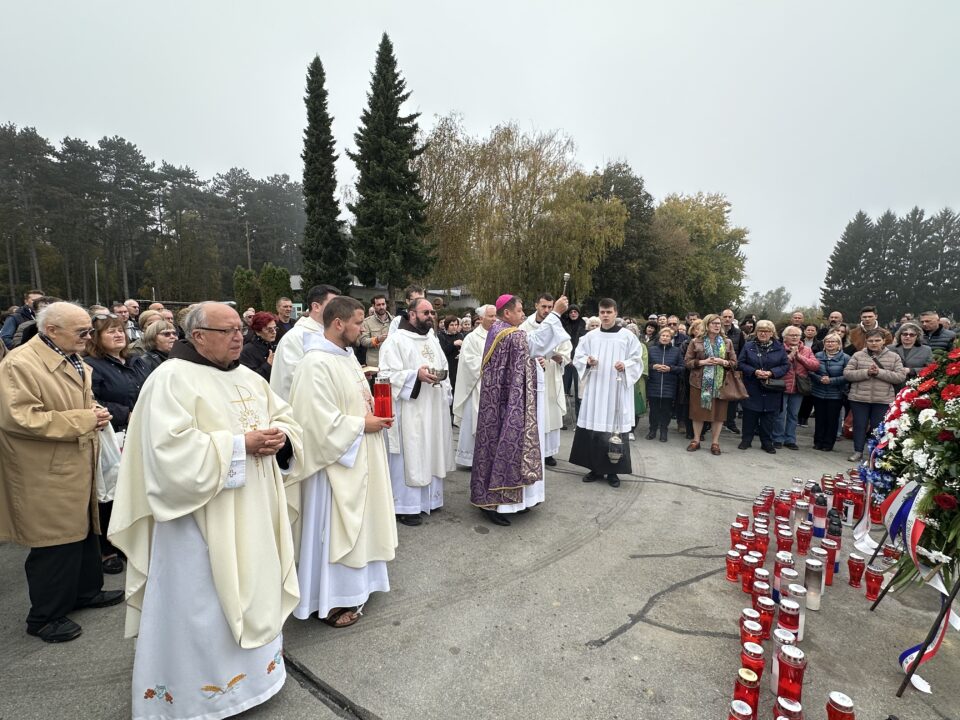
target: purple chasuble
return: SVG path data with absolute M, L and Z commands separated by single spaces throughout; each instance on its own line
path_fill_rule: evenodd
M 537 423 L 537 378 L 534 359 L 530 355 L 525 333 L 498 319 L 487 334 L 481 376 L 481 391 L 475 439 L 475 449 L 471 475 L 471 504 L 483 508 L 493 508 L 498 505 L 520 503 L 523 499 L 523 488 L 543 479 L 543 475 Z

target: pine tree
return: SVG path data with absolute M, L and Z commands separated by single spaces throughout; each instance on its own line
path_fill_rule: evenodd
M 828 268 L 821 294 L 821 303 L 825 314 L 835 310 L 841 311 L 846 318 L 857 318 L 860 308 L 868 302 L 868 292 L 873 286 L 873 281 L 865 276 L 865 262 L 871 247 L 874 224 L 863 211 L 859 211 L 852 221 L 848 223 L 840 239 L 835 246 L 828 262 Z
M 335 197 L 336 181 L 334 142 L 331 127 L 332 119 L 328 112 L 324 70 L 320 58 L 316 56 L 307 69 L 307 93 L 304 99 L 307 111 L 307 120 L 302 157 L 304 164 L 303 183 L 306 217 L 306 224 L 300 249 L 303 260 L 303 287 L 310 287 L 323 282 L 346 289 L 350 287 L 350 236 L 343 231 L 343 224 L 339 217 L 339 207 Z
M 366 285 L 378 280 L 393 289 L 427 276 L 435 262 L 433 248 L 424 241 L 428 229 L 425 220 L 425 203 L 421 195 L 419 175 L 412 163 L 424 150 L 416 145 L 418 114 L 400 115 L 401 105 L 411 96 L 398 70 L 391 41 L 385 33 L 380 42 L 368 97 L 368 106 L 362 114 L 360 127 L 355 135 L 357 151 L 346 153 L 357 165 L 359 176 L 356 184 L 357 201 L 348 206 L 355 217 L 353 232 L 358 262 L 358 275 Z
M 931 219 L 932 241 L 937 249 L 938 257 L 938 264 L 933 284 L 937 291 L 936 309 L 955 318 L 960 317 L 960 217 L 949 208 L 944 208 Z
M 931 222 L 919 207 L 914 207 L 910 212 L 899 220 L 896 237 L 890 253 L 889 266 L 894 271 L 890 279 L 894 290 L 894 302 L 891 314 L 901 314 L 906 312 L 920 313 L 936 300 L 937 290 L 932 284 L 939 251 L 933 247 Z

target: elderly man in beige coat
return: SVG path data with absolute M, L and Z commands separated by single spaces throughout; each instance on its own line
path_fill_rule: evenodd
M 81 627 L 65 615 L 81 608 L 105 607 L 123 602 L 123 591 L 102 591 L 103 577 L 97 536 L 100 532 L 94 478 L 99 446 L 97 432 L 111 420 L 108 411 L 94 403 L 91 387 L 91 370 L 79 357 L 92 330 L 90 318 L 82 307 L 60 301 L 47 306 L 37 317 L 38 335 L 9 353 L 0 366 L 0 540 L 11 540 L 31 548 L 25 564 L 31 607 L 27 620 L 27 632 L 47 642 L 66 642 L 81 635 Z

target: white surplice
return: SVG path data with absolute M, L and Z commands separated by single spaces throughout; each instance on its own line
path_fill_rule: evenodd
M 293 377 L 297 366 L 304 355 L 304 340 L 307 335 L 318 334 L 322 336 L 323 326 L 308 315 L 302 315 L 289 331 L 282 336 L 275 351 L 270 380 L 271 389 L 285 401 L 290 402 L 290 394 Z
M 396 421 L 387 432 L 391 480 L 396 514 L 427 513 L 443 505 L 443 478 L 455 468 L 449 408 L 452 402 L 452 390 L 448 376 L 436 386 L 418 383 L 417 374 L 424 364 L 431 368 L 448 370 L 447 362 L 438 340 L 433 332 L 423 335 L 400 328 L 390 335 L 380 348 L 380 371 L 389 374 L 392 388 L 393 408 Z
M 598 328 L 584 335 L 578 344 L 573 362 L 578 373 L 583 395 L 577 426 L 585 429 L 602 432 L 628 432 L 634 424 L 633 388 L 643 372 L 642 353 L 638 339 L 627 328 L 618 328 L 612 332 Z M 624 382 L 617 383 L 617 372 L 614 366 L 620 360 L 624 365 Z M 614 418 L 618 391 L 620 398 L 620 419 Z M 588 369 L 587 360 L 591 356 L 598 359 L 597 365 Z
M 323 619 L 335 608 L 362 606 L 373 592 L 390 591 L 386 562 L 393 558 L 397 538 L 383 433 L 364 433 L 364 416 L 369 408 L 369 391 L 361 369 L 351 349 L 339 348 L 320 334 L 306 337 L 304 358 L 296 371 L 292 387 L 294 415 L 302 417 L 307 429 L 305 436 L 305 471 L 311 474 L 301 482 L 301 529 L 298 573 L 301 599 L 293 614 L 299 619 L 308 619 L 313 612 Z
M 453 410 L 455 422 L 460 426 L 456 452 L 456 464 L 466 467 L 472 467 L 475 442 L 477 414 L 479 410 L 481 383 L 481 367 L 487 331 L 480 325 L 466 336 L 461 347 L 458 371 L 458 382 L 454 391 Z
M 552 350 L 565 341 L 569 343 L 570 337 L 563 328 L 558 314 L 551 312 L 540 325 L 536 333 L 525 333 L 529 353 L 533 358 L 548 357 L 552 354 Z M 523 500 L 519 503 L 498 505 L 496 509 L 498 513 L 506 514 L 519 512 L 541 503 L 545 500 L 545 480 L 539 480 L 523 488 Z M 543 396 L 539 391 L 541 370 L 538 362 L 534 362 L 538 370 L 537 416 L 542 468 L 544 464 L 546 441 L 544 433 L 546 422 L 543 411 L 544 407 L 542 400 Z
M 572 346 L 570 339 L 565 339 L 554 348 L 548 349 L 544 357 L 545 368 L 537 361 L 537 377 L 538 426 L 540 430 L 541 451 L 544 457 L 551 457 L 557 454 L 560 448 L 560 434 L 566 409 L 566 399 L 563 387 L 563 368 L 571 362 Z M 525 331 L 529 338 L 537 333 L 544 325 L 536 321 L 536 315 L 531 315 L 520 325 L 520 329 Z M 561 362 L 557 363 L 552 359 L 555 354 L 561 357 Z

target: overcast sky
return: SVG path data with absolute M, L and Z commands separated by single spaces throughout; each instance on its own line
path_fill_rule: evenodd
M 611 160 L 627 160 L 657 199 L 669 193 L 722 192 L 732 201 L 734 223 L 749 228 L 748 288 L 763 291 L 785 284 L 797 304 L 815 303 L 833 244 L 858 208 L 874 215 L 890 207 L 900 215 L 916 204 L 932 213 L 946 205 L 960 211 L 960 41 L 960 3 L 951 0 L 806 2 L 699 0 L 588 2 L 583 0 L 448 2 L 419 0 L 315 2 L 212 1 L 118 2 L 4 2 L 0 23 L 0 121 L 32 126 L 55 143 L 67 135 L 91 140 L 115 133 L 138 145 L 149 160 L 191 165 L 203 178 L 239 165 L 260 178 L 277 172 L 300 178 L 306 66 L 316 53 L 325 65 L 338 150 L 340 184 L 352 183 L 356 172 L 342 150 L 352 144 L 381 33 L 388 31 L 424 128 L 452 110 L 462 114 L 471 133 L 484 134 L 495 124 L 513 119 L 529 130 L 562 129 L 576 141 L 578 159 L 586 170 Z

